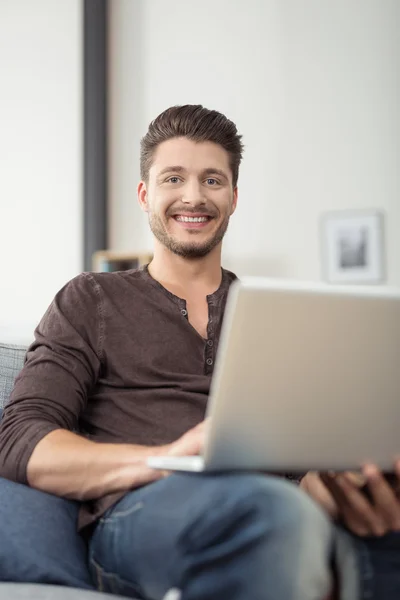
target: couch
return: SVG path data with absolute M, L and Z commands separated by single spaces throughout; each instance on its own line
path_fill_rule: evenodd
M 8 399 L 13 387 L 15 378 L 23 366 L 23 363 L 27 347 L 19 345 L 2 343 L 0 341 L 0 412 L 8 400 Z

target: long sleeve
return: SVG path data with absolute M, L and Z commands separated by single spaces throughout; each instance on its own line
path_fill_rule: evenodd
M 71 281 L 58 292 L 35 331 L 35 339 L 27 351 L 24 366 L 16 380 L 14 388 L 0 424 L 0 476 L 27 484 L 26 470 L 29 459 L 37 443 L 50 432 L 60 428 L 70 430 L 77 428 L 80 416 L 86 405 L 88 396 L 98 377 L 101 365 L 104 325 L 101 289 L 90 273 L 83 273 Z

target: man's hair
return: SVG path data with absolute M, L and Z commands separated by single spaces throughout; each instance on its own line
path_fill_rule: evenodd
M 209 110 L 200 105 L 171 106 L 154 119 L 150 124 L 147 132 L 141 141 L 140 164 L 141 179 L 147 182 L 155 151 L 162 142 L 179 137 L 184 137 L 197 142 L 212 142 L 219 145 L 228 152 L 230 166 L 232 173 L 233 186 L 236 187 L 243 148 L 241 140 L 242 136 L 238 134 L 236 125 L 223 114 L 214 110 Z

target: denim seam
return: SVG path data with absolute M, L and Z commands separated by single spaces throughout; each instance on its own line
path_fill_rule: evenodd
M 111 589 L 111 593 L 114 594 L 119 593 L 120 583 L 121 585 L 130 589 L 137 595 L 142 596 L 142 594 L 139 589 L 139 586 L 134 584 L 131 582 L 126 580 L 116 573 L 105 570 L 92 556 L 90 561 L 96 572 L 96 576 L 98 585 L 98 592 L 109 593 L 105 588 L 104 584 L 104 580 L 108 580 Z
M 106 523 L 111 523 L 119 518 L 125 517 L 130 515 L 144 507 L 144 503 L 141 501 L 128 509 L 124 511 L 116 512 L 112 512 L 110 517 L 104 517 L 100 518 L 100 522 L 105 524 Z
M 103 579 L 103 575 L 104 571 L 103 570 L 97 562 L 91 557 L 90 562 L 94 568 L 96 573 L 96 580 L 97 590 L 100 592 L 104 592 Z

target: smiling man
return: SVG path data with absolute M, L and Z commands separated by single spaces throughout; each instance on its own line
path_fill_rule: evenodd
M 237 198 L 237 171 L 234 176 L 226 151 L 215 142 L 193 140 L 180 136 L 160 143 L 154 153 L 152 166 L 148 169 L 148 162 L 143 158 L 141 175 L 142 179 L 138 191 L 139 201 L 143 209 L 149 213 L 149 223 L 157 245 L 158 253 L 162 248 L 184 258 L 203 258 L 220 245 L 228 227 L 230 217 L 236 208 Z M 144 140 L 144 157 L 148 154 L 150 144 Z
M 154 258 L 147 268 L 115 273 L 82 273 L 59 291 L 36 330 L 34 339 L 0 425 L 0 476 L 32 487 L 0 485 L 0 520 L 3 541 L 12 523 L 15 529 L 22 520 L 14 498 L 33 499 L 43 515 L 51 514 L 56 524 L 61 498 L 75 499 L 80 504 L 78 528 L 88 542 L 90 571 L 97 588 L 137 598 L 158 600 L 178 589 L 184 600 L 321 600 L 332 590 L 331 562 L 337 531 L 330 518 L 333 500 L 313 473 L 304 480 L 303 490 L 282 478 L 249 473 L 210 475 L 166 474 L 147 467 L 147 458 L 158 453 L 178 456 L 199 453 L 205 440 L 204 418 L 227 295 L 235 275 L 221 268 L 221 244 L 238 200 L 237 181 L 243 146 L 235 125 L 221 113 L 190 104 L 167 109 L 151 123 L 141 145 L 141 181 L 138 187 L 139 204 L 148 215 L 154 238 Z M 35 554 L 15 563 L 12 578 L 22 581 L 31 561 L 36 580 L 90 587 L 84 562 L 75 569 L 53 566 L 54 536 L 39 524 L 42 541 L 40 560 Z M 347 569 L 341 569 L 345 582 L 345 600 L 362 598 L 356 561 L 359 546 L 346 536 Z M 26 547 L 34 549 L 37 542 L 34 526 L 23 520 L 21 531 Z M 76 564 L 75 544 L 64 542 L 63 552 L 67 565 Z M 349 529 L 360 517 L 361 507 L 350 512 L 343 510 Z M 345 496 L 354 500 L 356 490 L 349 481 Z M 326 484 L 343 505 L 336 491 L 334 479 Z M 375 499 L 380 485 L 375 472 L 373 491 Z M 11 576 L 1 572 L 2 559 L 0 546 L 0 580 Z

